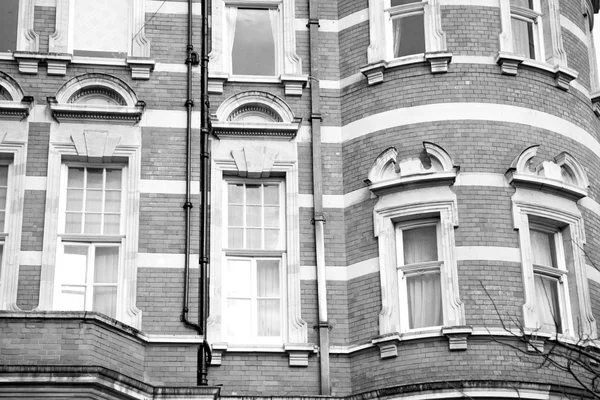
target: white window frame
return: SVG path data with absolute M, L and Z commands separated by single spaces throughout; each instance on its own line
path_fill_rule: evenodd
M 235 1 L 229 0 L 225 0 L 227 26 L 225 30 L 224 41 L 226 48 L 224 55 L 226 58 L 227 71 L 233 80 L 239 78 L 243 80 L 254 81 L 268 80 L 279 76 L 283 68 L 283 49 L 282 38 L 283 34 L 281 13 L 282 15 L 282 6 L 281 1 L 263 1 L 241 0 Z M 236 15 L 239 8 L 266 10 L 268 12 L 271 22 L 274 23 L 273 30 L 274 52 L 274 75 L 245 75 L 239 74 L 235 75 L 233 72 L 233 48 L 235 27 L 236 21 L 233 20 L 233 15 Z M 277 18 L 271 18 L 272 11 L 276 11 Z
M 535 55 L 533 59 L 538 61 L 545 62 L 545 53 L 543 27 L 543 15 L 541 12 L 541 7 L 540 0 L 533 0 L 533 9 L 511 6 L 510 12 L 511 16 L 511 31 L 512 29 L 512 19 L 517 19 L 531 24 L 534 46 L 534 51 Z M 513 37 L 513 51 L 514 49 L 514 39 L 515 35 L 513 31 L 512 35 Z M 530 58 L 528 55 L 522 54 L 526 58 Z
M 369 0 L 369 27 L 370 43 L 367 54 L 368 65 L 360 70 L 369 78 L 369 85 L 383 81 L 382 70 L 402 65 L 422 62 L 428 60 L 431 64 L 432 73 L 446 72 L 452 55 L 447 52 L 446 36 L 442 29 L 441 18 L 440 0 L 428 0 L 392 7 L 390 5 L 390 0 Z M 424 16 L 425 53 L 404 56 L 397 58 L 393 58 L 393 35 L 392 18 L 403 15 L 407 16 L 422 13 Z
M 431 10 L 428 5 L 428 1 L 423 1 L 391 7 L 391 0 L 385 0 L 385 15 L 386 19 L 385 30 L 385 37 L 389 39 L 386 43 L 386 60 L 391 60 L 397 58 L 406 59 L 410 57 L 416 57 L 422 59 L 429 46 L 428 46 L 430 39 L 427 33 L 429 30 L 428 24 L 430 17 Z M 416 15 L 423 15 L 423 21 L 424 27 L 423 36 L 425 43 L 425 52 L 412 54 L 400 57 L 394 57 L 393 23 L 394 19 L 412 16 Z
M 409 330 L 406 299 L 406 289 L 400 287 L 399 280 L 397 251 L 397 225 L 407 220 L 437 220 L 439 225 L 438 252 L 442 295 L 443 327 L 463 326 L 465 322 L 464 307 L 459 297 L 457 265 L 455 255 L 454 229 L 458 224 L 457 203 L 456 196 L 448 186 L 441 186 L 386 194 L 381 196 L 374 210 L 375 235 L 378 239 L 380 276 L 382 296 L 382 310 L 380 314 L 380 334 L 385 335 L 404 331 L 405 337 L 426 332 L 442 334 L 440 326 Z M 433 199 L 428 201 L 423 199 Z
M 250 284 L 251 288 L 252 310 L 257 312 L 256 277 L 256 261 L 260 259 L 266 259 L 279 260 L 280 266 L 279 274 L 280 292 L 280 317 L 281 323 L 279 336 L 259 336 L 256 331 L 256 312 L 252 316 L 252 326 L 248 328 L 243 341 L 228 336 L 226 328 L 223 332 L 224 338 L 229 343 L 245 343 L 249 342 L 261 344 L 278 344 L 283 343 L 283 335 L 286 330 L 286 292 L 283 277 L 287 275 L 286 266 L 286 250 L 285 246 L 286 240 L 285 217 L 286 213 L 285 194 L 285 182 L 281 179 L 252 179 L 224 178 L 223 183 L 223 204 L 228 205 L 228 185 L 232 183 L 249 184 L 263 185 L 268 184 L 277 184 L 278 188 L 280 201 L 279 205 L 280 237 L 281 242 L 279 248 L 270 250 L 264 249 L 232 248 L 228 246 L 229 241 L 228 232 L 229 225 L 227 210 L 223 210 L 224 241 L 223 258 L 226 263 L 232 260 L 249 260 L 252 265 L 251 280 Z M 223 282 L 223 305 L 228 303 L 228 281 L 232 278 L 226 276 Z M 229 319 L 227 306 L 223 310 L 223 318 L 225 328 Z
M 214 343 L 223 343 L 229 349 L 243 350 L 248 349 L 267 348 L 271 351 L 276 348 L 282 351 L 290 344 L 308 344 L 308 326 L 301 318 L 299 221 L 297 155 L 293 142 L 270 141 L 268 147 L 250 146 L 246 141 L 232 140 L 222 140 L 217 146 L 212 148 L 213 155 L 211 187 L 211 280 L 211 309 L 208 327 L 208 335 Z M 283 332 L 276 342 L 262 343 L 254 337 L 247 336 L 246 343 L 228 343 L 224 314 L 226 310 L 225 295 L 226 277 L 225 272 L 227 258 L 241 255 L 282 257 L 283 298 Z M 263 181 L 281 180 L 283 193 L 282 202 L 285 206 L 285 251 L 256 251 L 227 249 L 226 225 L 226 203 L 225 182 L 231 179 L 246 179 L 259 178 Z
M 119 255 L 120 264 L 116 319 L 137 329 L 141 329 L 142 312 L 136 307 L 137 271 L 137 259 L 139 227 L 140 176 L 141 162 L 141 128 L 137 126 L 120 126 L 117 130 L 114 125 L 104 125 L 100 122 L 87 131 L 81 128 L 88 125 L 64 123 L 51 130 L 48 166 L 41 277 L 38 311 L 54 311 L 55 279 L 56 268 L 61 241 L 71 241 L 77 239 L 77 235 L 62 234 L 61 215 L 59 204 L 64 197 L 62 189 L 66 179 L 65 166 L 78 164 L 74 160 L 91 165 L 122 166 L 124 183 L 121 232 L 120 238 L 112 237 L 108 240 L 114 242 L 120 240 L 121 248 Z M 78 240 L 90 240 L 107 241 L 100 235 L 86 238 L 82 234 Z M 104 159 L 112 162 L 103 163 Z
M 444 250 L 442 244 L 442 237 L 439 219 L 434 218 L 426 219 L 428 218 L 396 223 L 395 229 L 396 237 L 398 286 L 400 309 L 400 332 L 419 331 L 426 329 L 439 328 L 443 325 L 436 325 L 420 328 L 410 328 L 409 320 L 409 316 L 407 280 L 412 275 L 425 274 L 435 272 L 439 273 L 440 277 L 440 284 L 442 293 L 447 292 L 447 281 L 442 279 L 442 272 L 445 268 L 443 258 Z M 438 260 L 434 261 L 418 263 L 406 265 L 403 252 L 403 231 L 410 229 L 425 227 L 429 227 L 433 225 L 436 229 L 436 241 Z M 444 309 L 446 306 L 442 300 L 442 315 L 445 315 Z
M 519 231 L 519 237 L 524 288 L 523 321 L 526 331 L 537 332 L 543 332 L 548 335 L 563 337 L 579 337 L 583 339 L 596 338 L 596 323 L 592 314 L 586 270 L 584 249 L 585 237 L 582 216 L 575 202 L 564 198 L 522 188 L 518 188 L 512 198 L 514 227 Z M 561 313 L 562 333 L 551 332 L 540 326 L 536 303 L 535 282 L 535 276 L 538 272 L 557 278 L 560 282 L 559 289 L 559 302 L 561 306 Z M 558 266 L 556 270 L 533 264 L 533 252 L 530 236 L 530 227 L 539 229 L 538 220 L 548 221 L 549 226 L 554 227 Z M 571 253 L 567 254 L 560 238 L 567 229 L 572 240 Z M 578 303 L 579 316 L 578 321 L 579 326 L 575 327 L 573 321 L 571 297 Z M 577 296 L 571 293 L 567 280 L 567 275 L 576 280 Z
M 127 187 L 127 166 L 120 164 L 63 163 L 61 169 L 61 193 L 59 201 L 59 233 L 57 239 L 57 264 L 59 269 L 64 255 L 64 248 L 68 245 L 74 245 L 87 246 L 91 249 L 100 246 L 110 246 L 119 248 L 118 276 L 116 285 L 117 289 L 117 300 L 116 315 L 110 317 L 117 319 L 122 318 L 119 310 L 123 309 L 122 302 L 125 296 L 121 293 L 123 286 L 118 284 L 122 279 L 122 275 L 121 271 L 123 263 L 123 254 L 122 247 L 125 237 L 123 231 L 126 220 L 124 212 L 126 205 L 125 199 Z M 120 232 L 117 234 L 105 234 L 65 233 L 66 213 L 68 170 L 72 167 L 76 168 L 111 169 L 117 169 L 121 171 L 121 199 L 119 228 Z M 92 265 L 88 271 L 85 286 L 95 285 L 89 281 L 93 276 L 94 265 L 93 258 L 89 258 L 93 251 L 88 252 L 88 266 Z M 92 295 L 91 290 L 87 290 L 86 293 L 85 309 L 80 311 L 93 311 L 93 304 L 89 301 Z M 54 294 L 55 298 L 60 295 L 61 288 L 60 282 L 55 281 L 54 286 Z M 83 227 L 85 224 L 82 220 Z
M 12 185 L 13 176 L 12 178 L 13 168 L 12 163 L 8 160 L 4 160 L 0 159 L 0 167 L 7 167 L 7 182 L 6 191 L 7 195 L 6 200 L 5 210 L 3 211 L 4 215 L 4 228 L 0 232 L 0 290 L 2 287 L 2 282 L 5 268 L 5 263 L 4 259 L 5 253 L 5 245 L 8 238 L 9 227 L 11 208 L 11 201 L 13 196 L 11 192 Z M 4 309 L 1 306 L 0 309 Z
M 284 83 L 286 95 L 292 95 L 297 96 L 302 95 L 302 89 L 305 85 L 308 78 L 302 71 L 302 61 L 296 52 L 296 33 L 295 0 L 216 0 L 211 2 L 211 19 L 212 27 L 210 60 L 209 83 L 208 89 L 210 93 L 222 93 L 224 83 L 228 81 Z M 229 38 L 231 34 L 230 21 L 228 9 L 234 7 L 277 9 L 278 13 L 275 42 L 276 72 L 274 76 L 232 75 L 231 54 L 232 47 Z
M 532 262 L 532 266 L 534 278 L 534 291 L 535 289 L 535 276 L 540 276 L 553 279 L 557 285 L 557 289 L 560 318 L 560 324 L 561 330 L 556 332 L 559 334 L 567 333 L 572 327 L 572 320 L 570 306 L 570 301 L 568 287 L 567 267 L 566 267 L 562 233 L 560 229 L 547 224 L 529 221 L 527 228 L 528 232 L 531 238 L 531 229 L 540 232 L 552 235 L 554 249 L 557 266 L 555 267 L 539 265 Z M 539 305 L 536 305 L 536 329 L 545 330 L 541 321 L 541 317 L 539 314 Z M 530 244 L 533 252 L 533 244 Z

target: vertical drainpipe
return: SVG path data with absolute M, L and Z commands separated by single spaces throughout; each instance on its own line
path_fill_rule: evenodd
M 210 262 L 209 217 L 209 200 L 210 162 L 209 143 L 210 127 L 208 85 L 208 0 L 202 0 L 201 47 L 200 67 L 201 71 L 201 96 L 200 153 L 201 204 L 200 227 L 200 245 L 199 260 L 200 274 L 199 297 L 200 305 L 198 311 L 203 334 L 203 344 L 200 348 L 198 355 L 200 366 L 199 380 L 198 384 L 204 386 L 208 385 L 207 374 L 211 356 L 211 350 L 207 340 L 207 320 L 209 316 L 209 266 Z
M 315 228 L 315 239 L 317 276 L 319 331 L 320 365 L 320 395 L 330 395 L 329 336 L 330 326 L 328 322 L 327 307 L 326 273 L 325 258 L 324 228 L 325 220 L 323 208 L 321 139 L 321 125 L 319 75 L 319 62 L 318 58 L 319 44 L 318 32 L 319 24 L 318 0 L 309 0 L 309 19 L 308 23 L 310 47 L 310 69 L 311 83 L 310 87 L 311 99 L 311 116 L 313 175 L 313 186 L 314 212 L 313 221 Z

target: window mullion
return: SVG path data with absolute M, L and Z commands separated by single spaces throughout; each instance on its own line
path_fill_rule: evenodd
M 88 247 L 88 258 L 86 268 L 86 279 L 85 286 L 86 290 L 85 299 L 85 307 L 84 307 L 86 311 L 93 311 L 93 295 L 94 285 L 95 263 L 94 264 L 95 256 L 95 248 L 93 244 L 89 244 Z

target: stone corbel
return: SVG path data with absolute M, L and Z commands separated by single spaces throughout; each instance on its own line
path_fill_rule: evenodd
M 375 345 L 379 348 L 380 352 L 380 358 L 383 359 L 390 358 L 398 356 L 398 346 L 400 342 L 400 338 L 397 332 L 389 335 L 381 336 L 372 340 L 371 343 Z
M 154 69 L 155 65 L 155 61 L 151 59 L 146 58 L 134 57 L 127 57 L 127 63 L 132 73 L 132 79 L 139 80 L 147 80 L 150 78 L 150 74 Z
M 574 70 L 565 66 L 556 66 L 555 76 L 556 86 L 561 89 L 566 91 L 569 90 L 570 82 L 578 77 L 578 73 Z
M 471 326 L 454 326 L 450 327 L 444 327 L 441 332 L 448 338 L 449 342 L 449 351 L 466 350 L 467 348 L 467 338 L 471 335 L 473 330 Z
M 281 75 L 281 81 L 284 85 L 285 89 L 285 94 L 288 96 L 302 96 L 302 92 L 307 83 L 308 79 L 308 75 Z
M 47 54 L 44 59 L 47 65 L 47 74 L 52 75 L 65 76 L 66 74 L 67 66 L 71 61 L 73 57 L 69 54 Z
M 500 51 L 497 55 L 495 59 L 496 63 L 500 66 L 502 70 L 502 74 L 514 76 L 518 75 L 517 74 L 519 65 L 526 59 L 522 56 L 511 53 L 504 52 Z
M 224 83 L 228 80 L 229 76 L 228 74 L 220 73 L 210 73 L 208 80 L 208 92 L 211 94 L 222 94 L 223 92 Z
M 284 345 L 284 350 L 288 353 L 289 361 L 289 366 L 294 367 L 308 367 L 308 357 L 310 353 L 315 353 L 316 349 L 314 345 L 310 344 L 288 344 L 290 343 Z
M 544 351 L 544 342 L 545 342 L 544 338 L 542 338 L 535 336 L 531 335 L 524 340 L 526 340 L 527 348 L 527 352 L 534 353 L 543 353 Z
M 376 63 L 368 65 L 360 69 L 361 73 L 367 78 L 368 85 L 372 85 L 376 84 L 383 83 L 384 79 L 384 72 L 387 67 L 387 63 L 385 61 L 381 61 Z
M 223 355 L 227 350 L 228 346 L 227 343 L 213 343 L 211 347 L 212 347 L 211 356 L 211 360 L 210 365 L 219 366 L 222 364 L 222 359 Z
M 452 53 L 444 51 L 437 52 L 430 52 L 425 54 L 425 57 L 430 64 L 431 68 L 431 72 L 434 74 L 439 73 L 446 73 L 448 70 L 448 66 L 451 61 L 452 57 Z
M 30 52 L 15 51 L 13 54 L 14 59 L 17 61 L 20 73 L 25 74 L 37 74 L 39 62 L 43 59 L 43 56 L 38 53 Z

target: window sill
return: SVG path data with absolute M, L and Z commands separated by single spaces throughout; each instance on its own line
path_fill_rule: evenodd
M 317 353 L 317 346 L 307 343 L 293 344 L 289 343 L 276 345 L 252 344 L 233 344 L 221 342 L 212 344 L 212 354 L 211 365 L 221 365 L 223 356 L 225 352 L 236 353 L 288 353 L 289 361 L 289 366 L 304 367 L 308 367 L 308 356 L 312 353 Z
M 270 76 L 242 75 L 233 75 L 222 73 L 210 73 L 208 80 L 208 89 L 209 93 L 218 94 L 222 94 L 224 89 L 225 82 L 254 83 L 260 83 L 283 84 L 286 96 L 301 96 L 302 92 L 308 81 L 308 75 L 292 75 Z
M 519 67 L 522 65 L 535 69 L 547 72 L 553 75 L 556 85 L 559 89 L 567 91 L 570 87 L 570 82 L 578 77 L 578 72 L 570 68 L 558 65 L 554 66 L 550 64 L 531 59 L 526 58 L 521 55 L 503 52 L 499 52 L 495 58 L 496 63 L 500 66 L 504 75 L 517 76 Z
M 367 77 L 368 85 L 372 85 L 384 82 L 384 73 L 386 70 L 393 69 L 408 65 L 412 65 L 429 62 L 432 74 L 448 72 L 448 65 L 450 64 L 452 57 L 452 53 L 444 51 L 440 52 L 434 52 L 412 55 L 394 59 L 388 61 L 384 60 L 370 64 L 360 69 L 361 73 Z
M 396 357 L 398 356 L 398 345 L 402 342 L 447 336 L 449 343 L 449 351 L 467 350 L 467 337 L 472 334 L 473 330 L 471 326 L 454 326 L 450 327 L 434 327 L 400 333 L 394 333 L 372 339 L 371 343 L 379 347 L 381 359 Z

